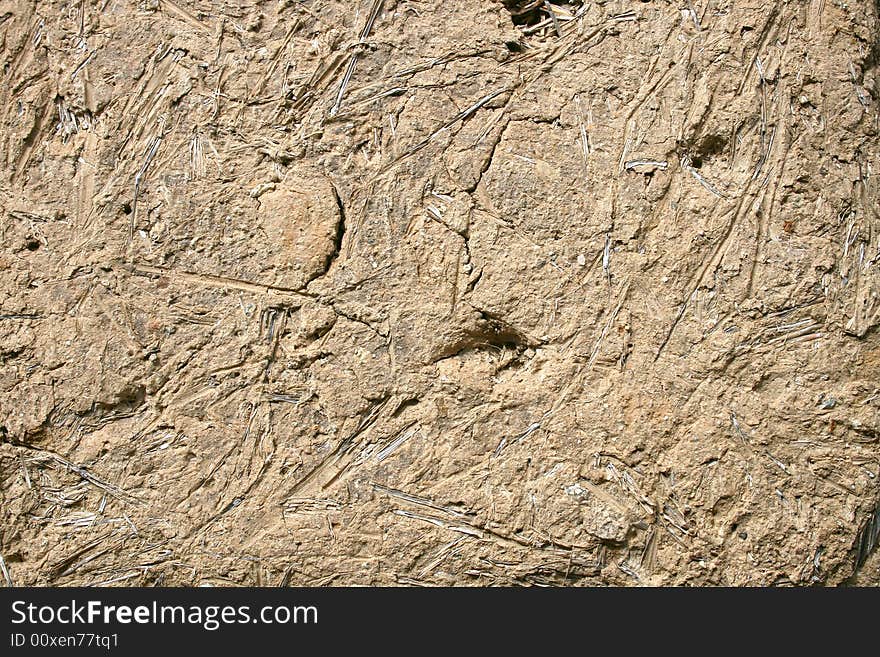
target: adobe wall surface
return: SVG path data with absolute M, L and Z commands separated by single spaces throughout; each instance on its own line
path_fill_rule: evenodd
M 205 0 L 35 2 L 2 0 L 0 21 L 0 555 L 15 585 L 355 584 L 535 585 L 750 585 L 879 584 L 880 561 L 870 553 L 880 526 L 880 224 L 878 182 L 878 5 L 867 0 L 536 3 L 486 0 L 221 2 Z

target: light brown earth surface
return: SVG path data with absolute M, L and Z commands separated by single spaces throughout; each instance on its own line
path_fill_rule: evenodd
M 0 0 L 0 579 L 23 585 L 433 585 L 819 585 L 880 583 L 880 557 L 869 557 L 880 530 L 880 202 L 877 111 L 880 22 L 874 0 L 704 0 L 568 3 L 460 0 L 292 0 L 234 3 L 205 0 Z

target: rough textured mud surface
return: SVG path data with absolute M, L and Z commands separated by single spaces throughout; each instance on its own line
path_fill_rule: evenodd
M 292 0 L 234 3 L 205 0 L 0 0 L 0 578 L 22 585 L 126 584 L 762 585 L 879 584 L 880 560 L 873 550 L 880 527 L 880 203 L 877 112 L 880 24 L 874 0 L 721 0 L 561 3 L 473 0 Z

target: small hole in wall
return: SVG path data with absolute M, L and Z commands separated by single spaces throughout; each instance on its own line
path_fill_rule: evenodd
M 502 3 L 511 15 L 513 24 L 519 26 L 529 26 L 537 24 L 549 17 L 544 1 L 538 0 L 502 0 Z M 572 13 L 584 3 L 579 0 L 572 0 L 568 2 L 561 0 L 552 0 L 549 4 L 563 7 Z

